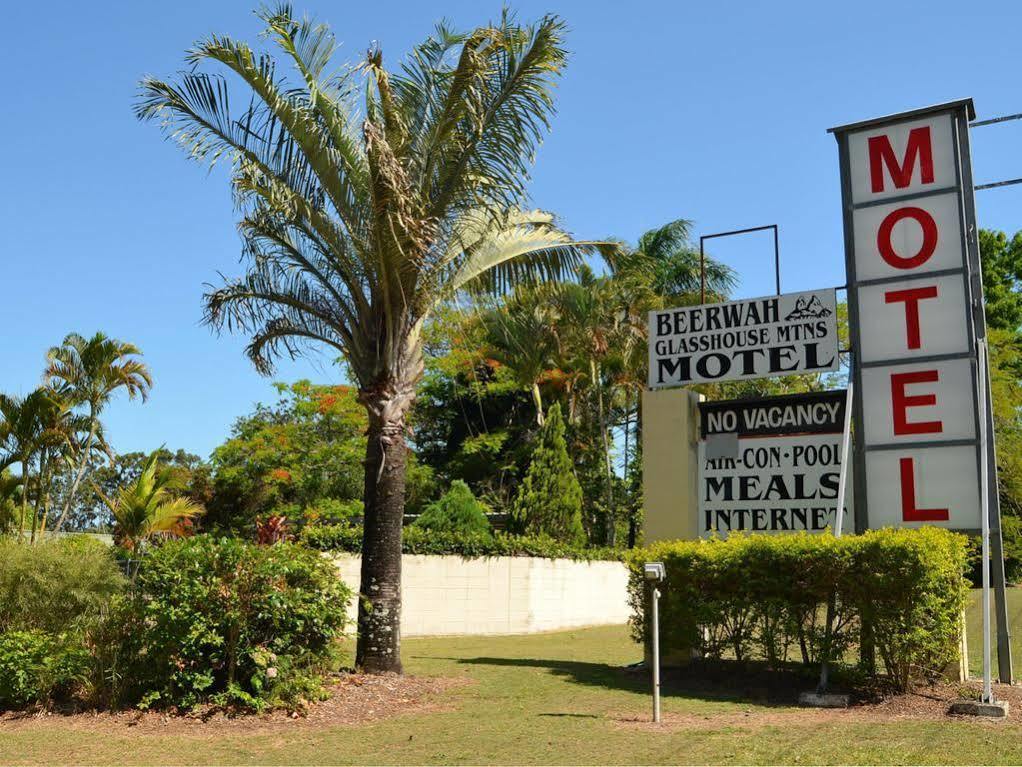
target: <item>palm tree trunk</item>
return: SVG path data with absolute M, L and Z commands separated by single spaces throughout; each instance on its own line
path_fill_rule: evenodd
M 635 544 L 635 538 L 634 513 L 632 509 L 635 500 L 633 494 L 629 492 L 630 447 L 631 425 L 631 389 L 625 389 L 625 396 L 624 445 L 624 453 L 622 473 L 623 477 L 625 498 L 628 520 L 628 538 L 627 545 L 629 549 L 634 548 Z
M 610 441 L 608 434 L 601 376 L 595 361 L 591 361 L 591 368 L 593 384 L 597 392 L 598 419 L 604 455 L 604 463 L 606 484 L 605 488 L 606 492 L 605 533 L 604 532 L 605 545 L 614 546 L 616 542 L 616 535 L 613 498 L 613 481 Z
M 28 479 L 29 475 L 28 460 L 29 459 L 25 458 L 21 461 L 22 465 L 22 501 L 21 516 L 19 528 L 19 539 L 23 540 L 24 536 L 28 511 Z
M 64 524 L 69 513 L 79 486 L 83 478 L 98 426 L 98 420 L 93 414 L 91 428 L 87 439 L 83 447 L 73 481 L 68 493 L 63 509 L 54 528 L 54 532 L 59 532 Z
M 541 427 L 544 425 L 545 420 L 545 416 L 540 388 L 537 382 L 533 382 L 531 390 L 532 396 L 536 409 L 536 417 L 537 425 Z
M 36 540 L 42 492 L 43 478 L 43 470 L 44 452 L 41 450 L 39 458 L 39 469 L 37 474 L 36 491 L 32 516 L 32 520 L 30 542 L 34 544 Z
M 406 447 L 403 412 L 386 418 L 377 414 L 388 410 L 387 406 L 366 402 L 369 420 L 365 467 L 364 514 L 360 597 L 358 607 L 358 634 L 356 652 L 356 666 L 369 673 L 401 672 L 400 642 L 402 531 L 405 496 Z
M 42 503 L 42 518 L 40 527 L 39 538 L 45 537 L 47 522 L 49 516 L 51 496 L 51 476 L 47 476 L 43 483 L 45 487 L 45 491 L 40 490 L 43 494 Z M 47 464 L 48 470 L 52 476 L 52 468 L 50 462 L 48 459 Z

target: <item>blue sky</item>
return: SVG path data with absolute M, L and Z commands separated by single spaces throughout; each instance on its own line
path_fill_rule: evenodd
M 844 283 L 836 148 L 828 126 L 972 95 L 981 118 L 1022 111 L 1017 52 L 1011 36 L 1022 20 L 1018 0 L 959 2 L 602 2 L 575 0 L 514 3 L 524 20 L 555 11 L 569 21 L 572 61 L 559 89 L 559 114 L 538 158 L 532 189 L 535 204 L 557 212 L 568 229 L 582 238 L 612 236 L 634 241 L 642 231 L 680 216 L 694 220 L 696 234 L 779 223 L 783 289 L 792 291 Z M 259 28 L 250 0 L 79 3 L 64 1 L 6 7 L 4 56 L 10 76 L 1 128 L 0 249 L 4 265 L 0 325 L 5 331 L 0 390 L 23 394 L 37 385 L 45 351 L 72 330 L 87 334 L 100 330 L 141 346 L 156 384 L 148 404 L 116 401 L 106 415 L 108 435 L 119 453 L 165 445 L 206 455 L 225 437 L 234 419 L 275 394 L 243 356 L 243 337 L 216 337 L 200 325 L 202 284 L 238 271 L 239 244 L 225 175 L 192 165 L 150 125 L 138 124 L 131 113 L 137 81 L 144 74 L 169 75 L 181 67 L 183 50 L 211 31 L 255 40 Z M 353 61 L 376 39 L 392 65 L 443 16 L 466 28 L 499 14 L 499 1 L 333 3 L 311 0 L 295 6 L 331 23 L 345 44 L 340 55 Z M 974 131 L 976 182 L 1022 177 L 1022 122 Z M 715 255 L 742 272 L 741 296 L 772 293 L 771 240 L 764 235 L 715 244 Z M 979 224 L 1011 231 L 1022 229 L 1021 187 L 978 193 Z M 327 358 L 281 365 L 276 380 L 339 381 L 340 371 Z

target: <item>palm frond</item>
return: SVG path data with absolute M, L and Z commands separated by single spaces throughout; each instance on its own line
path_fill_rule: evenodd
M 587 257 L 596 254 L 609 256 L 617 247 L 615 243 L 607 241 L 578 241 L 556 226 L 552 214 L 542 211 L 518 211 L 503 225 L 474 216 L 452 241 L 450 251 L 441 262 L 443 271 L 438 272 L 436 284 L 442 287 L 435 300 L 444 300 L 460 290 L 469 289 L 490 293 L 505 293 L 514 286 L 563 279 L 577 269 Z

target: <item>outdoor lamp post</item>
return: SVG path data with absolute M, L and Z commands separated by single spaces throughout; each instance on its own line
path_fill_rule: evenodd
M 666 569 L 662 562 L 644 563 L 643 571 L 645 580 L 651 584 L 652 590 L 652 663 L 653 697 L 653 721 L 658 724 L 661 720 L 660 701 L 660 676 L 658 603 L 660 595 L 659 586 L 666 578 Z

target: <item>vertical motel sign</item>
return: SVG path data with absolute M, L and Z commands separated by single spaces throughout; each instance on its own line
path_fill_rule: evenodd
M 981 526 L 980 463 L 982 459 L 979 396 L 987 397 L 985 372 L 978 369 L 977 338 L 985 334 L 967 121 L 974 116 L 971 99 L 834 128 L 840 155 L 850 325 L 854 358 L 855 477 L 860 484 L 857 528 L 940 526 L 960 530 L 976 530 Z M 996 499 L 995 475 L 991 469 L 992 497 Z

